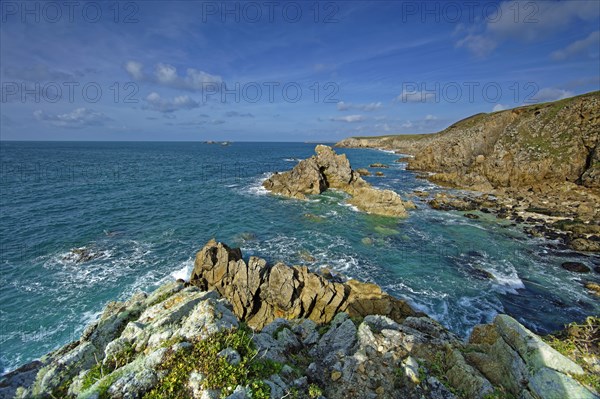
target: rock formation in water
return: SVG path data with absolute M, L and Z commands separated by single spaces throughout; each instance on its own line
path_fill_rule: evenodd
M 352 169 L 345 154 L 338 155 L 329 146 L 319 145 L 315 149 L 316 155 L 301 161 L 290 171 L 281 173 L 276 173 L 265 181 L 263 185 L 268 191 L 288 197 L 299 199 L 306 199 L 308 195 L 320 194 L 329 188 L 341 190 L 353 196 L 348 202 L 359 209 L 369 213 L 386 216 L 403 217 L 407 215 L 406 208 L 415 207 L 412 203 L 403 201 L 398 194 L 390 190 L 378 190 L 361 178 L 360 174 Z
M 595 317 L 567 331 L 566 344 L 553 338 L 562 348 L 585 348 L 577 358 L 581 365 L 564 356 L 508 315 L 498 315 L 492 324 L 477 326 L 466 344 L 435 321 L 414 311 L 405 302 L 388 297 L 377 286 L 355 282 L 333 283 L 303 269 L 279 265 L 270 266 L 262 259 L 252 258 L 245 264 L 239 250 L 211 241 L 198 253 L 191 282 L 178 281 L 165 284 L 151 294 L 137 293 L 127 301 L 109 303 L 98 320 L 87 327 L 79 339 L 4 376 L 0 382 L 0 398 L 226 398 L 230 399 L 281 398 L 361 399 L 365 398 L 434 399 L 514 397 L 532 399 L 568 398 L 590 399 L 599 397 L 591 390 L 599 388 L 593 374 L 600 372 L 598 340 L 600 320 Z M 242 321 L 258 328 L 251 331 Z

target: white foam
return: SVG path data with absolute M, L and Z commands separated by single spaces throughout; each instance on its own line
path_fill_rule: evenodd
M 194 260 L 190 258 L 180 264 L 183 265 L 180 269 L 176 270 L 169 274 L 176 280 L 179 279 L 186 280 L 186 281 L 190 279 L 194 266 Z
M 347 203 L 339 203 L 339 205 L 347 207 L 356 212 L 360 212 L 360 210 L 355 206 L 351 204 Z
M 390 150 L 379 148 L 377 150 L 387 153 L 393 154 L 397 154 L 396 153 L 394 150 Z
M 267 195 L 269 192 L 263 186 L 263 182 L 269 178 L 274 174 L 271 172 L 266 172 L 252 181 L 251 183 L 244 191 L 252 195 L 261 196 Z
M 523 281 L 519 278 L 516 272 L 509 275 L 502 275 L 494 271 L 490 272 L 493 274 L 501 289 L 503 289 L 507 292 L 515 294 L 517 293 L 516 289 L 521 289 L 525 288 Z

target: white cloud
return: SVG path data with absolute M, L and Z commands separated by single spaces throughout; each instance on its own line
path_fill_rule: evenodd
M 559 100 L 574 96 L 575 94 L 571 91 L 554 88 L 543 88 L 536 93 L 533 100 L 540 102 L 546 102 Z
M 383 104 L 380 102 L 374 102 L 366 104 L 360 104 L 346 103 L 341 101 L 337 103 L 337 109 L 340 111 L 344 111 L 352 109 L 356 109 L 368 112 L 374 111 L 383 107 Z
M 125 69 L 133 79 L 139 80 L 143 80 L 144 75 L 142 70 L 143 66 L 141 63 L 134 61 L 129 61 L 125 63 Z
M 505 110 L 506 108 L 506 106 L 501 104 L 497 104 L 493 107 L 492 112 L 496 112 Z
M 354 123 L 364 121 L 365 119 L 363 115 L 347 115 L 349 116 L 335 117 L 329 119 L 332 121 L 341 121 L 350 123 Z
M 222 78 L 194 68 L 188 68 L 185 75 L 179 75 L 175 66 L 164 63 L 158 63 L 155 67 L 153 76 L 144 74 L 142 64 L 134 61 L 129 61 L 125 63 L 125 69 L 132 78 L 138 80 L 142 80 L 152 82 L 164 86 L 172 88 L 193 91 L 199 91 L 204 89 L 210 85 L 218 89 L 223 82 Z
M 570 57 L 578 54 L 583 52 L 589 48 L 593 48 L 593 50 L 597 53 L 600 46 L 600 31 L 594 31 L 588 35 L 585 39 L 579 40 L 572 43 L 570 45 L 563 49 L 555 51 L 551 54 L 551 57 L 556 60 L 564 60 Z
M 514 40 L 528 42 L 546 39 L 550 36 L 562 31 L 572 24 L 581 21 L 594 21 L 600 18 L 600 8 L 596 1 L 529 1 L 511 0 L 499 2 L 496 12 L 491 12 L 485 18 L 468 27 L 461 26 L 455 30 L 455 34 L 464 36 L 455 42 L 457 47 L 465 47 L 476 56 L 483 57 L 487 55 L 503 42 L 507 40 Z
M 415 125 L 410 121 L 408 119 L 405 123 L 401 124 L 401 127 L 404 128 L 411 128 Z
M 86 108 L 77 108 L 71 112 L 63 114 L 50 115 L 45 113 L 41 110 L 35 110 L 33 114 L 36 120 L 47 122 L 55 126 L 67 128 L 76 128 L 88 126 L 101 126 L 111 119 L 102 113 L 96 112 Z
M 400 95 L 396 97 L 396 101 L 405 103 L 408 102 L 431 102 L 436 100 L 436 92 L 429 92 L 424 90 L 422 91 L 410 91 L 404 90 Z
M 166 113 L 170 113 L 174 112 L 178 110 L 199 108 L 200 104 L 188 96 L 186 95 L 182 96 L 178 96 L 171 100 L 162 98 L 158 93 L 152 91 L 146 98 L 147 106 L 144 106 L 145 109 L 149 109 L 160 112 Z
M 438 117 L 434 115 L 430 114 L 429 114 L 425 116 L 425 121 L 433 121 L 438 119 Z

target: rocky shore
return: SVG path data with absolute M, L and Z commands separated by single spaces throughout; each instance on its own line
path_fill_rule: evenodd
M 151 294 L 137 293 L 127 301 L 109 303 L 98 320 L 87 327 L 79 339 L 3 377 L 0 383 L 0 398 L 277 398 L 448 398 L 598 398 L 600 366 L 600 318 L 589 318 L 583 325 L 573 325 L 555 337 L 540 338 L 507 315 L 498 315 L 491 324 L 477 326 L 465 342 L 430 318 L 414 310 L 405 302 L 387 295 L 377 286 L 332 276 L 315 274 L 303 267 L 291 267 L 281 264 L 270 265 L 263 259 L 254 257 L 244 260 L 241 251 L 212 240 L 196 256 L 194 269 L 190 281 L 180 280 L 163 285 Z
M 345 154 L 337 155 L 332 148 L 324 145 L 317 145 L 315 149 L 316 155 L 301 161 L 290 171 L 275 174 L 266 180 L 263 185 L 267 190 L 287 197 L 299 199 L 306 199 L 308 195 L 314 195 L 319 194 L 328 189 L 335 189 L 343 191 L 351 196 L 347 203 L 355 206 L 359 209 L 366 212 L 379 215 L 397 217 L 407 217 L 406 209 L 414 208 L 414 204 L 408 201 L 403 201 L 401 197 L 393 191 L 376 189 L 360 177 L 361 173 L 353 170 Z
M 349 138 L 335 144 L 340 147 L 362 147 L 392 149 L 399 153 L 413 155 L 401 162 L 407 162 L 407 169 L 428 172 L 425 178 L 443 186 L 471 190 L 470 194 L 465 193 L 461 199 L 464 203 L 456 206 L 442 198 L 435 199 L 433 206 L 443 209 L 454 209 L 492 211 L 502 218 L 507 218 L 519 223 L 526 222 L 524 227 L 528 233 L 554 239 L 560 239 L 574 250 L 596 252 L 600 251 L 600 126 L 600 91 L 550 103 L 539 104 L 488 114 L 478 114 L 458 122 L 441 132 L 427 135 L 417 135 Z

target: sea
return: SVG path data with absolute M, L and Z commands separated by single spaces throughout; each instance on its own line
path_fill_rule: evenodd
M 600 257 L 572 252 L 549 240 L 527 237 L 520 226 L 481 212 L 477 220 L 467 219 L 462 212 L 433 210 L 417 198 L 412 198 L 418 207 L 405 220 L 368 215 L 346 204 L 347 194 L 331 190 L 304 201 L 283 198 L 266 192 L 260 184 L 274 172 L 292 169 L 298 161 L 314 154 L 315 143 L 236 142 L 225 145 L 196 142 L 0 142 L 0 372 L 7 372 L 79 337 L 85 326 L 97 318 L 108 301 L 125 300 L 138 290 L 151 291 L 166 282 L 190 276 L 195 255 L 211 237 L 243 250 L 244 257 L 261 256 L 272 264 L 281 261 L 289 265 L 305 265 L 316 271 L 326 267 L 349 278 L 377 283 L 390 294 L 407 300 L 414 308 L 424 312 L 464 338 L 476 324 L 491 322 L 497 313 L 508 313 L 538 334 L 550 333 L 569 323 L 600 312 L 600 302 L 582 287 L 585 281 L 600 282 L 599 273 L 576 274 L 560 268 L 564 261 L 583 262 L 592 268 L 600 264 Z M 355 170 L 376 162 L 387 164 L 383 177 L 364 177 L 376 187 L 394 190 L 407 199 L 415 189 L 432 193 L 443 190 L 405 169 L 407 164 L 394 162 L 399 155 L 374 149 L 336 149 L 346 154 Z M 95 259 L 80 263 L 69 253 L 76 248 L 86 248 Z

